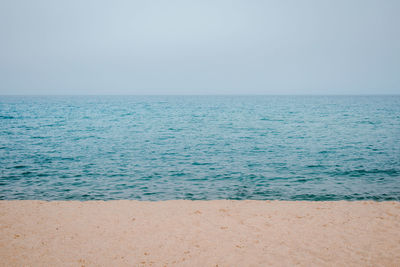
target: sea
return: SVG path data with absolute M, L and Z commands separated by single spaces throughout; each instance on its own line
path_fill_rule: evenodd
M 400 200 L 400 96 L 0 96 L 0 200 L 105 200 L 126 199 L 155 201 L 177 199 L 200 200 L 229 199 L 240 200 L 303 200 L 316 201 L 339 200 Z

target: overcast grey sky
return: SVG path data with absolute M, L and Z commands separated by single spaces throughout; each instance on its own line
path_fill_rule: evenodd
M 231 1 L 174 1 L 62 0 L 0 0 L 0 94 L 396 94 L 400 93 L 400 0 L 289 0 L 257 1 L 253 0 Z

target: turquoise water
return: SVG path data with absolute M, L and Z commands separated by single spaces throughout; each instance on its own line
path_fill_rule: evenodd
M 0 96 L 0 199 L 87 200 L 131 199 L 146 200 L 189 199 L 270 199 L 299 200 L 400 200 L 400 96 L 92 96 L 12 97 Z

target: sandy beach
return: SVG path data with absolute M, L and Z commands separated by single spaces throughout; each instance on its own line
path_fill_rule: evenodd
M 218 200 L 214 201 L 175 201 L 145 202 L 124 200 L 122 201 L 96 201 L 86 202 L 70 201 L 54 202 L 32 201 L 0 201 L 0 210 L 1 239 L 0 246 L 1 266 L 294 266 L 398 266 L 400 262 L 400 202 L 333 202 L 239 201 Z

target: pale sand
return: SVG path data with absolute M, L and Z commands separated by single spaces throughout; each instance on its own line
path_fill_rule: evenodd
M 63 266 L 223 266 L 400 266 L 400 202 L 298 202 L 270 201 L 185 201 L 148 202 L 131 201 L 83 202 L 0 201 L 0 265 L 5 266 Z

